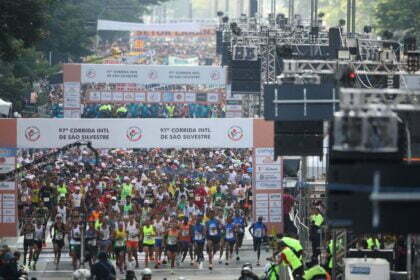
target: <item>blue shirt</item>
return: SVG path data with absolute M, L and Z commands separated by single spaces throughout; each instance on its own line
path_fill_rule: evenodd
M 254 238 L 263 238 L 266 234 L 266 226 L 261 222 L 256 222 L 252 224 L 249 230 Z
M 204 242 L 204 237 L 205 239 L 204 232 L 204 226 L 201 224 L 195 224 L 193 227 L 193 241 L 200 242 Z
M 235 236 L 235 226 L 232 221 L 232 223 L 226 224 L 225 229 L 225 240 L 232 241 L 234 241 L 236 239 Z
M 220 237 L 220 232 L 219 221 L 213 218 L 214 219 L 209 220 L 206 224 L 207 233 L 207 237 Z
M 242 233 L 244 232 L 245 225 L 245 221 L 243 217 L 239 216 L 235 216 L 233 220 L 233 224 L 238 226 L 239 231 Z

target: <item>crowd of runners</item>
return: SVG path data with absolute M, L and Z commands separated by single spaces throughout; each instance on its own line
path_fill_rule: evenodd
M 99 252 L 104 252 L 116 260 L 116 264 L 121 273 L 130 265 L 159 268 L 164 265 L 173 269 L 183 262 L 190 262 L 191 266 L 203 266 L 205 258 L 210 270 L 216 262 L 228 264 L 241 258 L 239 253 L 250 218 L 252 199 L 251 186 L 252 168 L 251 151 L 247 149 L 203 150 L 156 149 L 152 150 L 102 150 L 98 158 L 88 150 L 74 149 L 59 156 L 45 165 L 32 168 L 22 174 L 19 184 L 19 200 L 20 231 L 24 239 L 23 263 L 35 270 L 38 259 L 48 237 L 53 241 L 55 262 L 58 269 L 63 251 L 70 253 L 74 270 L 84 261 L 93 264 Z M 19 164 L 29 163 L 46 152 L 41 150 L 23 150 L 18 159 Z M 259 242 L 255 245 L 259 247 L 266 233 L 264 223 L 260 220 L 251 226 L 250 232 Z M 144 252 L 144 265 L 139 262 L 139 252 Z

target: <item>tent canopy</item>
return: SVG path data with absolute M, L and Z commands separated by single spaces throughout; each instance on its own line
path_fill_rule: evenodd
M 3 115 L 8 116 L 11 108 L 12 107 L 12 103 L 10 102 L 4 101 L 4 100 L 0 98 L 0 114 Z

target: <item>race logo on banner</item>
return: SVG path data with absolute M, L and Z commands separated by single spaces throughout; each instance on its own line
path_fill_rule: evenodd
M 109 102 L 112 101 L 112 93 L 110 92 L 101 92 L 101 101 L 105 102 Z
M 168 103 L 174 102 L 174 96 L 173 92 L 163 92 L 162 95 L 162 101 Z
M 196 93 L 188 92 L 186 92 L 185 95 L 185 102 L 192 103 L 196 102 Z
M 217 93 L 208 93 L 207 96 L 207 101 L 210 103 L 218 103 L 219 101 L 219 94 Z
M 161 102 L 161 92 L 148 92 L 147 95 L 147 102 L 152 103 L 157 103 Z
M 135 95 L 135 101 L 138 102 L 142 102 L 142 103 L 146 102 L 146 94 L 143 92 L 136 92 Z
M 132 92 L 125 92 L 124 95 L 124 101 L 127 102 L 133 102 L 134 100 L 134 93 Z
M 181 92 L 176 92 L 178 93 L 174 93 L 174 101 L 177 102 L 185 102 L 185 93 Z

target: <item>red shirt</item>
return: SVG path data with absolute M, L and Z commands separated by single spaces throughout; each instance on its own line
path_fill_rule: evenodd
M 205 187 L 199 187 L 199 188 L 194 190 L 194 203 L 198 206 L 196 207 L 202 208 L 204 207 L 204 203 L 205 203 L 204 197 L 208 195 L 207 194 L 204 188 Z

